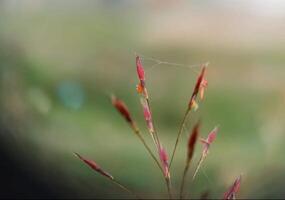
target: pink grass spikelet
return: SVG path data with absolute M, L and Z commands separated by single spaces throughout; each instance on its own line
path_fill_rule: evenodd
M 193 180 L 194 180 L 202 164 L 206 158 L 209 152 L 210 145 L 212 144 L 215 139 L 218 132 L 218 127 L 216 127 L 208 134 L 207 139 L 201 139 L 201 141 L 203 144 L 203 150 L 202 154 L 195 171 L 193 176 Z
M 205 140 L 206 139 L 201 139 L 201 141 L 203 144 L 204 145 L 203 150 L 203 155 L 205 155 L 206 156 L 209 152 L 209 148 L 211 144 L 215 139 L 218 132 L 218 127 L 215 127 L 208 135 L 207 139 Z
M 140 81 L 143 82 L 145 81 L 145 72 L 141 62 L 141 60 L 139 56 L 136 56 L 136 59 L 137 73 Z M 145 85 L 143 84 L 142 84 L 143 86 Z
M 145 72 L 143 66 L 141 62 L 141 60 L 139 56 L 136 56 L 136 63 L 137 73 L 139 80 L 139 84 L 137 86 L 137 92 L 140 94 L 145 93 Z
M 162 146 L 160 146 L 159 151 L 159 156 L 163 167 L 164 173 L 165 178 L 170 179 L 169 165 L 168 162 L 168 156 L 165 150 Z
M 241 174 L 235 181 L 231 187 L 229 189 L 224 195 L 223 199 L 226 200 L 231 200 L 236 199 L 236 194 L 239 190 L 241 181 Z
M 148 94 L 147 90 L 145 86 L 145 73 L 141 60 L 139 56 L 136 56 L 136 62 L 137 74 L 139 79 L 139 83 L 136 87 L 138 93 L 143 95 L 147 100 L 148 98 Z
M 95 161 L 83 158 L 82 156 L 77 153 L 74 153 L 77 157 L 90 167 L 97 172 L 106 177 L 112 180 L 114 179 L 112 175 L 111 175 L 105 171 L 101 169 L 101 168 Z
M 150 133 L 154 140 L 154 126 L 153 124 L 151 112 L 147 102 L 143 99 L 141 99 L 141 103 L 143 108 L 144 117 L 147 124 L 147 127 Z

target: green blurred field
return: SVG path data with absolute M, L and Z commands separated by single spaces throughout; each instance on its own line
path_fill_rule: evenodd
M 199 110 L 188 120 L 187 126 L 189 130 L 198 119 L 202 119 L 202 135 L 206 136 L 215 125 L 220 125 L 220 132 L 208 158 L 194 184 L 188 185 L 188 192 L 194 197 L 199 197 L 200 193 L 209 190 L 212 197 L 219 198 L 239 174 L 243 174 L 243 179 L 240 197 L 255 198 L 273 198 L 284 197 L 284 147 L 284 86 L 285 62 L 283 40 L 278 45 L 278 37 L 269 45 L 260 45 L 261 41 L 255 41 L 247 45 L 227 42 L 223 45 L 210 36 L 207 42 L 202 36 L 195 41 L 179 42 L 153 41 L 150 35 L 144 33 L 144 26 L 148 27 L 141 11 L 137 16 L 134 11 L 126 9 L 124 15 L 120 11 L 96 8 L 94 12 L 74 11 L 49 10 L 5 12 L 1 14 L 0 24 L 1 116 L 1 123 L 7 130 L 7 146 L 11 147 L 11 154 L 31 171 L 37 171 L 43 182 L 57 184 L 62 196 L 111 198 L 118 197 L 129 197 L 103 178 L 95 174 L 75 158 L 72 153 L 78 152 L 87 157 L 94 159 L 126 185 L 146 197 L 160 197 L 167 194 L 161 175 L 141 144 L 111 105 L 109 95 L 115 94 L 126 102 L 150 144 L 151 140 L 147 132 L 135 86 L 137 81 L 134 60 L 135 52 L 145 56 L 144 63 L 147 72 L 148 84 L 155 122 L 162 141 L 168 151 L 172 150 L 179 125 L 191 94 L 196 77 L 195 71 L 181 67 L 162 65 L 151 68 L 156 63 L 147 59 L 152 57 L 164 61 L 192 65 L 210 61 L 210 66 L 207 73 L 209 84 L 205 100 L 200 106 Z M 179 186 L 186 153 L 186 141 L 189 133 L 185 130 L 172 173 L 173 185 L 176 190 Z M 196 163 L 199 158 L 201 146 L 200 144 L 195 156 Z

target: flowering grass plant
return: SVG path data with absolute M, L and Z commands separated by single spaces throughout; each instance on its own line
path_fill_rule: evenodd
M 144 117 L 149 134 L 155 147 L 155 153 L 151 148 L 144 138 L 140 130 L 125 103 L 114 95 L 110 98 L 114 107 L 125 120 L 138 138 L 144 146 L 147 151 L 160 170 L 163 176 L 168 194 L 169 199 L 186 199 L 188 198 L 184 193 L 187 176 L 189 170 L 192 165 L 192 160 L 197 142 L 200 141 L 203 146 L 203 148 L 200 159 L 196 165 L 191 181 L 194 181 L 196 176 L 199 172 L 199 170 L 209 153 L 210 148 L 213 144 L 218 134 L 218 127 L 215 127 L 208 135 L 206 139 L 199 138 L 200 136 L 200 121 L 196 123 L 191 132 L 188 140 L 186 160 L 184 170 L 181 171 L 182 177 L 179 194 L 173 194 L 171 183 L 171 167 L 175 157 L 177 148 L 187 120 L 190 114 L 198 109 L 198 103 L 204 99 L 205 90 L 208 84 L 206 77 L 206 71 L 208 63 L 200 65 L 201 70 L 199 73 L 191 96 L 179 129 L 177 135 L 171 155 L 170 160 L 166 151 L 161 142 L 153 121 L 149 96 L 146 85 L 146 80 L 145 71 L 140 57 L 136 55 L 136 65 L 138 80 L 136 88 L 140 98 Z M 131 194 L 134 198 L 141 199 L 141 198 L 121 183 L 113 176 L 104 170 L 94 161 L 87 159 L 76 153 L 75 154 L 77 157 L 92 169 L 125 191 Z M 221 198 L 226 199 L 235 199 L 240 186 L 241 176 L 239 176 L 233 184 Z M 206 198 L 204 194 L 201 198 Z

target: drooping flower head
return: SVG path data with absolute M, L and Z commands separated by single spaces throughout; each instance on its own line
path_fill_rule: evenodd
M 102 169 L 95 161 L 83 158 L 82 156 L 77 153 L 73 153 L 81 160 L 91 168 L 100 174 L 112 180 L 114 179 L 113 176 L 106 172 L 107 171 L 102 170 Z
M 170 173 L 169 169 L 168 156 L 165 150 L 161 145 L 159 148 L 159 155 L 162 165 L 164 173 L 164 175 L 168 180 L 170 177 Z
M 236 198 L 236 194 L 239 190 L 241 182 L 241 174 L 235 181 L 233 184 L 229 189 L 224 195 L 224 198 L 222 199 L 227 200 L 232 200 Z

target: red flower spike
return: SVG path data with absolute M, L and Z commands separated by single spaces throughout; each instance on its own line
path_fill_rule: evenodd
M 206 84 L 206 80 L 204 79 L 206 68 L 207 65 L 204 65 L 200 74 L 197 79 L 196 84 L 193 91 L 191 98 L 189 102 L 189 109 L 195 108 L 197 104 L 195 100 L 196 100 L 198 94 L 202 86 L 202 99 L 204 95 L 204 91 L 205 87 L 204 85 Z
M 188 141 L 188 151 L 187 162 L 188 164 L 191 160 L 194 152 L 195 144 L 196 144 L 199 132 L 199 121 L 194 127 L 192 131 L 192 133 Z
M 224 195 L 224 198 L 222 199 L 227 200 L 231 200 L 236 198 L 236 194 L 238 191 L 240 187 L 241 181 L 241 174 L 235 181 L 231 187 L 229 189 Z
M 193 96 L 197 95 L 201 86 L 202 81 L 204 80 L 204 76 L 206 68 L 207 67 L 203 66 L 202 70 L 199 76 L 198 75 L 198 79 L 197 79 L 193 94 Z
M 83 157 L 76 153 L 74 153 L 77 157 L 90 167 L 94 170 L 101 174 L 102 175 L 112 180 L 114 179 L 113 176 L 101 169 L 101 167 L 95 162 L 91 160 L 83 158 Z
M 139 56 L 136 56 L 136 61 L 137 73 L 140 81 L 143 82 L 145 81 L 145 72 L 141 62 L 141 60 Z M 144 84 L 141 85 L 144 86 Z
M 137 72 L 139 80 L 139 82 L 137 86 L 136 87 L 138 93 L 143 95 L 145 99 L 148 99 L 148 94 L 147 90 L 145 86 L 145 72 L 139 56 L 136 56 L 136 62 Z
M 159 148 L 159 154 L 163 169 L 164 173 L 164 175 L 168 180 L 170 177 L 169 166 L 168 162 L 168 158 L 167 154 L 165 150 L 161 145 Z
M 132 123 L 134 123 L 130 114 L 127 107 L 124 102 L 118 99 L 117 97 L 113 96 L 112 97 L 112 103 L 113 105 L 117 110 L 126 120 L 126 121 L 132 125 L 134 124 Z

